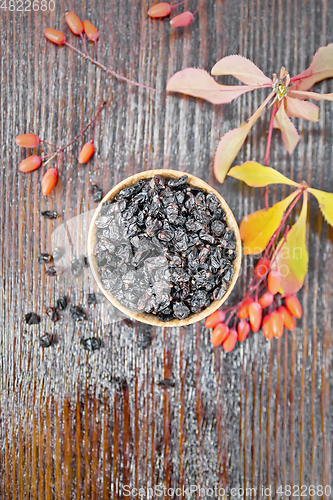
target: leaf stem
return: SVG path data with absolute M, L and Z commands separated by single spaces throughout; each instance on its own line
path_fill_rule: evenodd
M 66 41 L 64 44 L 71 49 L 77 53 L 82 57 L 87 60 L 104 70 L 106 72 L 118 79 L 121 80 L 125 81 L 130 84 L 136 86 L 145 88 L 150 90 L 155 91 L 156 89 L 147 85 L 138 83 L 127 78 L 123 76 L 108 68 L 96 60 L 92 58 L 88 55 L 86 55 L 75 47 L 70 44 Z
M 268 166 L 269 156 L 271 144 L 274 121 L 274 118 L 277 111 L 277 107 L 275 103 L 274 103 L 271 114 L 269 129 L 269 131 L 267 141 L 266 151 L 265 156 L 263 162 L 266 166 Z

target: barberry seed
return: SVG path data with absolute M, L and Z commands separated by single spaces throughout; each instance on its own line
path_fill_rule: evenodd
M 82 321 L 86 319 L 86 315 L 84 310 L 79 306 L 72 306 L 70 309 L 70 313 L 73 319 L 77 321 Z
M 227 337 L 224 341 L 223 344 L 223 348 L 225 352 L 231 352 L 234 348 L 237 342 L 238 335 L 237 334 L 236 330 L 232 329 L 231 329 Z
M 58 299 L 57 300 L 56 305 L 56 309 L 61 310 L 65 310 L 67 306 L 67 298 L 66 296 L 62 296 Z
M 92 23 L 86 20 L 84 20 L 83 23 L 83 28 L 86 35 L 89 40 L 95 42 L 98 40 L 99 34 L 98 30 L 95 27 Z
M 254 333 L 255 332 L 259 331 L 262 319 L 262 309 L 261 305 L 257 302 L 254 302 L 250 304 L 248 309 L 250 322 L 251 329 Z
M 284 325 L 284 321 L 282 316 L 278 311 L 274 311 L 271 316 L 269 321 L 270 323 L 271 328 L 275 337 L 280 338 L 283 334 Z
M 282 317 L 283 319 L 284 325 L 287 330 L 292 330 L 296 327 L 296 323 L 294 318 L 293 316 L 288 309 L 284 306 L 280 306 L 277 310 Z
M 53 336 L 47 333 L 46 333 L 38 338 L 40 347 L 45 348 L 47 348 L 51 346 L 53 342 Z
M 255 275 L 256 275 L 260 278 L 264 276 L 267 272 L 269 268 L 270 264 L 270 260 L 268 258 L 264 257 L 260 259 L 254 270 Z
M 281 276 L 279 272 L 274 270 L 269 272 L 267 280 L 268 289 L 273 295 L 277 294 L 280 286 L 281 280 Z
M 229 327 L 224 323 L 219 323 L 214 329 L 212 333 L 210 341 L 213 346 L 219 346 L 227 337 L 229 333 Z
M 243 320 L 241 320 L 238 324 L 237 328 L 238 334 L 238 340 L 240 341 L 244 341 L 247 337 L 250 330 L 250 325 L 247 321 Z
M 238 312 L 238 317 L 241 319 L 247 319 L 249 316 L 249 305 L 255 301 L 251 298 L 248 298 L 244 300 L 240 306 Z
M 192 23 L 193 19 L 193 15 L 192 13 L 187 11 L 188 12 L 183 12 L 183 13 L 176 16 L 172 19 L 171 18 L 170 25 L 173 27 L 180 27 L 188 25 Z
M 58 213 L 56 211 L 52 211 L 46 210 L 48 211 L 42 211 L 41 214 L 43 217 L 50 219 L 56 219 L 58 217 Z
M 153 18 L 160 18 L 168 16 L 170 14 L 171 8 L 170 4 L 166 2 L 163 2 L 156 5 L 155 5 L 148 10 L 148 15 Z
M 33 148 L 37 146 L 38 145 L 40 141 L 39 137 L 35 134 L 21 134 L 16 137 L 15 142 L 18 146 L 25 148 Z
M 30 312 L 26 314 L 25 317 L 26 324 L 31 325 L 40 323 L 40 316 L 35 313 L 31 312 Z
M 57 308 L 49 307 L 46 310 L 46 314 L 53 322 L 57 322 L 60 318 L 57 310 L 55 309 Z
M 274 295 L 270 292 L 268 291 L 261 296 L 258 301 L 262 308 L 265 308 L 272 304 L 274 300 Z
M 88 162 L 92 155 L 94 154 L 95 148 L 94 144 L 91 142 L 87 142 L 83 147 L 80 153 L 79 158 L 79 163 L 83 164 Z
M 43 195 L 47 195 L 51 193 L 57 182 L 57 176 L 58 178 L 57 169 L 55 168 L 51 168 L 43 175 L 41 186 L 42 184 L 42 191 Z
M 72 12 L 68 12 L 65 17 L 68 25 L 71 30 L 74 34 L 79 35 L 83 33 L 83 24 L 82 22 L 76 14 Z
M 102 343 L 100 339 L 92 337 L 92 338 L 83 339 L 82 338 L 80 342 L 82 347 L 86 350 L 92 352 L 101 348 Z
M 292 295 L 285 298 L 285 302 L 286 306 L 290 312 L 294 317 L 298 319 L 302 317 L 303 314 L 302 307 L 298 299 L 295 295 Z
M 57 275 L 57 271 L 55 267 L 56 266 L 53 266 L 49 267 L 45 273 L 48 276 L 52 276 L 52 277 Z
M 93 192 L 92 197 L 94 202 L 98 202 L 102 200 L 103 196 L 103 190 L 96 185 L 93 185 L 92 188 Z
M 19 170 L 22 172 L 27 173 L 32 171 L 35 170 L 40 167 L 41 163 L 42 162 L 40 157 L 36 155 L 32 155 L 23 160 L 19 165 Z
M 44 32 L 45 37 L 52 42 L 58 45 L 61 45 L 65 43 L 66 42 L 66 38 L 65 34 L 57 30 L 49 28 L 46 28 Z
M 206 318 L 205 323 L 205 327 L 208 328 L 215 328 L 218 324 L 223 322 L 225 318 L 225 314 L 223 311 L 219 310 L 216 311 Z
M 38 263 L 43 264 L 49 263 L 52 259 L 52 255 L 51 255 L 47 253 L 42 253 L 38 255 L 37 259 Z

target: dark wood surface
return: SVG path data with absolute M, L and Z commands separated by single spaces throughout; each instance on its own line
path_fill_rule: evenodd
M 122 498 L 124 484 L 133 487 L 189 487 L 260 488 L 256 496 L 246 492 L 244 498 L 265 498 L 260 486 L 277 488 L 281 485 L 332 485 L 333 456 L 332 323 L 333 231 L 323 220 L 315 201 L 311 199 L 308 239 L 310 253 L 308 274 L 300 297 L 305 311 L 294 332 L 285 333 L 280 341 L 267 342 L 261 333 L 253 335 L 230 354 L 212 348 L 204 323 L 181 329 L 152 329 L 152 346 L 141 351 L 136 338 L 150 328 L 136 323 L 132 329 L 121 324 L 117 314 L 106 302 L 87 308 L 87 294 L 96 287 L 87 269 L 80 279 L 72 279 L 67 271 L 59 278 L 48 277 L 36 260 L 39 253 L 52 247 L 52 232 L 63 223 L 96 208 L 89 189 L 96 183 L 106 192 L 126 176 L 151 168 L 174 168 L 195 174 L 218 189 L 239 219 L 263 204 L 263 193 L 230 179 L 220 187 L 212 175 L 213 154 L 221 134 L 245 121 L 264 98 L 260 92 L 245 95 L 230 105 L 216 106 L 190 98 L 165 95 L 166 81 L 175 71 L 191 65 L 209 70 L 221 56 L 238 53 L 250 58 L 269 76 L 284 64 L 292 76 L 308 66 L 317 47 L 333 42 L 333 7 L 330 0 L 207 0 L 189 28 L 172 31 L 168 21 L 149 20 L 147 10 L 155 2 L 143 0 L 55 1 L 55 12 L 10 12 L 0 8 L 1 30 L 1 112 L 0 245 L 1 251 L 0 362 L 0 499 L 92 499 Z M 332 192 L 333 104 L 320 102 L 321 116 L 317 125 L 297 120 L 302 139 L 292 158 L 284 151 L 280 135 L 274 132 L 270 165 L 298 180 Z M 43 198 L 40 187 L 42 169 L 27 176 L 18 172 L 18 165 L 26 153 L 14 144 L 15 135 L 30 131 L 59 146 L 68 143 L 91 118 L 104 98 L 108 102 L 96 125 L 96 156 L 85 166 L 76 161 L 83 139 L 67 151 L 61 164 L 59 184 L 51 195 Z M 132 87 L 106 75 L 65 47 L 57 47 L 45 40 L 43 30 L 49 26 L 65 31 L 71 44 L 81 45 L 65 25 L 65 14 L 69 9 L 92 21 L 100 31 L 99 60 L 126 76 L 156 87 L 156 93 Z M 63 293 L 88 311 L 88 321 L 75 325 L 67 311 L 54 326 L 43 313 Z M 255 127 L 237 160 L 264 159 L 268 112 Z M 85 215 L 74 231 L 74 248 L 83 253 L 88 221 Z M 91 354 L 80 347 L 80 337 L 100 336 L 104 348 Z M 244 260 L 244 271 L 229 302 L 242 295 L 250 272 L 251 259 Z M 41 350 L 37 337 L 46 331 L 57 335 L 57 341 L 50 349 Z M 40 326 L 26 326 L 22 318 L 31 310 L 43 316 Z M 56 208 L 61 218 L 48 222 L 39 212 Z M 317 84 L 317 91 L 333 92 L 332 81 Z M 176 386 L 166 390 L 157 385 L 162 379 L 172 379 Z M 280 198 L 285 189 L 271 190 L 271 202 Z M 194 491 L 188 498 L 209 498 Z M 194 10 L 198 4 L 193 0 L 187 4 Z M 330 498 L 316 493 L 314 498 Z

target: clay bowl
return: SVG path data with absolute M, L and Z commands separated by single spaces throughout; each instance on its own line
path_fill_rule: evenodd
M 222 305 L 228 297 L 235 285 L 240 271 L 242 256 L 242 250 L 239 229 L 233 214 L 225 201 L 218 192 L 200 179 L 190 174 L 179 171 L 161 169 L 141 172 L 126 179 L 118 184 L 110 191 L 107 194 L 100 203 L 95 212 L 90 225 L 87 244 L 89 260 L 93 275 L 99 287 L 108 300 L 118 309 L 128 316 L 138 321 L 152 325 L 167 327 L 175 327 L 188 325 L 200 321 L 210 315 Z M 206 192 L 215 194 L 226 214 L 227 225 L 234 231 L 236 238 L 236 246 L 237 256 L 234 262 L 234 275 L 227 291 L 221 300 L 212 302 L 211 305 L 200 313 L 192 314 L 187 318 L 183 320 L 176 319 L 166 322 L 160 321 L 155 315 L 132 311 L 123 306 L 113 295 L 102 287 L 97 267 L 97 263 L 93 251 L 96 244 L 96 230 L 95 221 L 98 216 L 104 202 L 108 200 L 112 201 L 116 194 L 118 194 L 121 190 L 134 184 L 140 179 L 149 179 L 156 175 L 160 175 L 168 179 L 175 179 L 187 174 L 189 184 Z

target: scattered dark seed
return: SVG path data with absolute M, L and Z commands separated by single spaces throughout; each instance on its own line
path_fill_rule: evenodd
M 32 312 L 30 312 L 25 315 L 25 320 L 28 325 L 39 324 L 41 320 L 39 315 L 36 314 Z
M 157 385 L 163 388 L 168 388 L 175 387 L 175 382 L 171 380 L 167 379 L 165 379 L 160 381 L 159 381 Z
M 82 347 L 86 350 L 91 352 L 97 350 L 99 350 L 101 347 L 102 343 L 100 339 L 92 337 L 92 338 L 83 339 L 82 338 L 80 342 Z
M 92 188 L 92 197 L 94 202 L 99 202 L 101 201 L 103 197 L 103 193 L 102 189 L 97 186 L 98 185 L 93 185 Z
M 56 211 L 52 211 L 46 210 L 48 211 L 42 211 L 41 214 L 43 217 L 50 219 L 55 219 L 59 216 L 58 215 Z
M 70 311 L 70 313 L 73 319 L 77 321 L 82 321 L 86 319 L 86 315 L 84 310 L 79 306 L 71 306 Z
M 55 267 L 53 266 L 52 266 L 48 268 L 45 274 L 49 276 L 55 276 L 57 275 L 57 271 Z
M 43 264 L 45 264 L 51 262 L 53 256 L 47 253 L 42 253 L 38 255 L 37 259 L 38 263 Z
M 48 333 L 46 333 L 38 338 L 40 347 L 45 348 L 47 348 L 51 346 L 53 342 L 53 336 Z
M 57 322 L 60 318 L 57 309 L 52 307 L 48 307 L 46 310 L 46 314 L 53 322 Z
M 67 298 L 66 296 L 62 296 L 58 299 L 57 300 L 56 305 L 56 309 L 60 310 L 61 311 L 66 309 L 67 305 Z
M 138 347 L 143 350 L 150 346 L 152 341 L 152 336 L 150 332 L 148 331 L 142 331 L 144 332 L 139 332 L 137 342 Z

